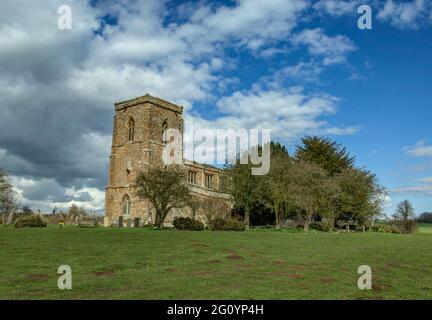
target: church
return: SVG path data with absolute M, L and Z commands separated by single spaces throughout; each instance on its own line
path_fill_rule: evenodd
M 135 181 L 139 173 L 144 172 L 152 165 L 163 165 L 162 152 L 165 145 L 164 133 L 168 128 L 178 129 L 183 135 L 183 107 L 156 97 L 147 94 L 130 100 L 115 103 L 115 111 L 112 140 L 112 145 L 109 166 L 109 181 L 106 189 L 104 226 L 124 226 L 135 227 L 154 224 L 155 220 L 155 211 L 150 202 L 137 197 Z M 232 206 L 229 195 L 220 191 L 223 180 L 223 170 L 207 165 L 203 165 L 184 159 L 183 164 L 184 168 L 187 172 L 188 184 L 192 192 L 202 203 L 218 201 L 220 214 L 225 215 L 229 213 Z M 172 209 L 165 220 L 164 226 L 172 226 L 173 219 L 178 216 L 193 217 L 207 224 L 206 208 L 203 206 L 194 212 L 189 207 Z

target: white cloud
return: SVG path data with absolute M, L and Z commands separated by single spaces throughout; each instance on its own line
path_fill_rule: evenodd
M 396 188 L 389 190 L 393 193 L 398 194 L 406 194 L 420 196 L 426 196 L 424 197 L 432 196 L 432 185 L 421 185 L 417 186 L 405 186 Z
M 249 128 L 271 129 L 272 133 L 272 137 L 279 138 L 285 141 L 289 141 L 305 134 L 314 134 L 325 133 L 338 135 L 339 134 L 351 134 L 357 131 L 353 128 L 342 129 L 342 128 L 329 127 L 327 122 L 321 119 L 321 116 L 336 113 L 336 108 L 339 100 L 335 97 L 324 94 L 318 94 L 314 95 L 304 93 L 301 88 L 293 88 L 289 90 L 263 90 L 244 92 L 235 91 L 232 95 L 223 98 L 218 101 L 217 105 L 220 111 L 229 115 L 213 120 L 213 125 L 218 128 Z
M 71 188 L 64 188 L 53 179 L 31 179 L 13 176 L 11 178 L 16 194 L 16 201 L 19 206 L 28 206 L 34 210 L 40 210 L 47 213 L 52 211 L 54 207 L 62 210 L 66 210 L 73 204 L 80 206 L 87 210 L 92 211 L 99 212 L 104 205 L 104 191 L 94 188 L 89 188 L 87 187 L 79 189 Z
M 128 64 L 116 66 L 96 67 L 84 70 L 76 70 L 70 79 L 69 85 L 77 94 L 100 97 L 103 99 L 107 107 L 111 108 L 114 101 L 119 101 L 143 95 L 147 92 L 184 105 L 188 107 L 192 102 L 197 101 L 204 100 L 210 97 L 211 88 L 217 77 L 211 74 L 211 68 L 208 64 L 204 63 L 196 67 L 191 64 L 179 61 L 174 64 L 162 68 L 137 66 Z
M 417 142 L 414 146 L 404 148 L 404 151 L 409 155 L 416 157 L 432 157 L 432 146 L 427 144 L 426 140 L 422 140 Z
M 424 177 L 422 178 L 418 178 L 413 181 L 416 182 L 412 185 L 402 186 L 395 188 L 391 189 L 390 191 L 395 194 L 402 194 L 419 196 L 426 197 L 432 196 L 432 177 Z
M 350 39 L 343 35 L 329 36 L 326 35 L 320 27 L 315 29 L 308 29 L 296 34 L 292 37 L 292 42 L 296 45 L 303 45 L 307 46 L 309 53 L 314 56 L 323 57 L 323 65 L 330 65 L 342 63 L 346 61 L 345 55 L 357 49 L 356 47 Z
M 313 61 L 306 62 L 302 61 L 297 64 L 292 66 L 288 66 L 279 71 L 276 76 L 281 76 L 296 80 L 296 81 L 309 82 L 319 82 L 319 75 L 324 71 L 323 65 L 317 62 Z
M 424 0 L 416 0 L 409 2 L 395 2 L 392 0 L 387 0 L 382 8 L 379 12 L 377 16 L 380 20 L 384 21 L 388 21 L 392 25 L 402 29 L 406 28 L 410 29 L 414 29 L 418 28 L 419 20 L 423 18 L 426 13 L 426 6 Z
M 347 127 L 335 127 L 325 128 L 323 131 L 323 133 L 330 135 L 340 135 L 338 136 L 347 135 L 352 135 L 358 132 L 361 128 L 361 126 L 349 126 Z
M 357 13 L 357 9 L 361 2 L 362 1 L 356 0 L 347 1 L 341 0 L 321 0 L 316 3 L 313 6 L 314 9 L 332 16 L 336 16 L 338 17 L 347 14 L 351 14 L 355 15 Z
M 432 163 L 422 163 L 420 164 L 412 165 L 408 167 L 408 170 L 415 172 L 422 172 L 426 171 L 431 168 L 432 168 Z
M 288 36 L 293 28 L 297 25 L 299 14 L 308 7 L 308 1 L 298 0 L 240 0 L 235 7 L 222 7 L 218 9 L 212 14 L 208 14 L 195 19 L 195 22 L 201 23 L 206 29 L 211 40 L 215 41 L 223 41 L 227 39 L 234 39 L 253 50 L 260 48 L 268 41 Z
M 328 15 L 334 17 L 340 17 L 346 15 L 351 15 L 354 19 L 357 14 L 357 8 L 361 5 L 366 4 L 372 7 L 372 11 L 375 17 L 375 12 L 377 12 L 376 17 L 382 22 L 386 22 L 395 27 L 402 29 L 416 29 L 425 24 L 432 19 L 432 5 L 430 0 L 392 0 L 380 1 L 382 0 L 368 1 L 371 3 L 366 3 L 360 0 L 354 0 L 350 1 L 344 0 L 320 0 L 313 5 L 313 8 L 320 14 Z
M 165 27 L 162 22 L 165 7 L 156 1 L 130 2 L 116 10 L 119 17 L 119 27 L 108 27 L 103 37 L 94 42 L 92 50 L 94 59 L 99 63 L 104 62 L 154 63 L 161 64 L 172 63 L 173 59 L 183 61 L 188 61 L 207 55 L 221 54 L 220 44 L 235 47 L 245 47 L 254 51 L 263 49 L 277 39 L 289 36 L 303 11 L 308 7 L 308 1 L 302 0 L 240 0 L 233 6 L 221 6 L 214 9 L 209 6 L 199 5 L 195 8 L 188 7 L 188 11 L 191 15 L 185 24 L 172 24 Z

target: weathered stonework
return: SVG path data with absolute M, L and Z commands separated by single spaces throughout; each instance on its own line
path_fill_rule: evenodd
M 155 211 L 151 204 L 137 197 L 136 192 L 135 179 L 140 172 L 146 170 L 149 165 L 162 163 L 163 137 L 163 128 L 176 128 L 183 132 L 183 108 L 174 104 L 147 94 L 144 96 L 126 101 L 115 103 L 115 112 L 109 174 L 109 182 L 106 190 L 104 226 L 118 224 L 121 219 L 124 226 L 144 225 L 155 222 Z M 228 195 L 218 191 L 222 173 L 219 169 L 190 162 L 185 159 L 184 164 L 185 169 L 192 172 L 196 172 L 196 182 L 190 184 L 191 191 L 203 201 L 210 199 L 217 199 L 225 204 L 223 207 L 230 211 L 231 205 Z M 192 211 L 189 207 L 180 209 L 172 209 L 165 221 L 165 225 L 172 225 L 172 220 L 177 216 L 192 216 Z M 202 208 L 195 212 L 195 218 L 207 223 L 206 215 Z M 211 187 L 206 186 L 206 175 L 211 175 Z M 124 202 L 129 202 L 128 208 Z

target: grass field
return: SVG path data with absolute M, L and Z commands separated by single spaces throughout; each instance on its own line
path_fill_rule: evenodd
M 7 299 L 428 299 L 432 298 L 432 235 L 431 228 L 423 226 L 417 234 L 407 235 L 368 233 L 294 233 L 263 230 L 243 232 L 212 232 L 158 231 L 142 228 L 82 228 L 68 227 L 61 229 L 52 226 L 44 229 L 26 229 L 0 228 L 0 299 Z M 364 264 L 371 266 L 373 271 L 373 290 L 358 290 L 357 285 L 357 267 Z M 57 268 L 64 263 L 72 268 L 73 290 L 58 290 L 57 285 Z

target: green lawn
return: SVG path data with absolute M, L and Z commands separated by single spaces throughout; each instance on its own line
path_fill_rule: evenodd
M 141 228 L 82 228 L 68 227 L 61 229 L 52 226 L 44 229 L 17 229 L 0 227 L 0 299 L 7 299 L 343 299 L 432 299 L 432 235 L 427 227 L 422 227 L 418 233 L 410 235 L 367 233 L 294 233 L 263 230 L 243 232 L 209 232 L 157 231 Z M 371 265 L 373 272 L 373 290 L 358 290 L 357 285 L 357 267 L 364 264 Z M 73 290 L 59 290 L 57 286 L 57 268 L 63 264 L 70 265 L 73 273 Z

